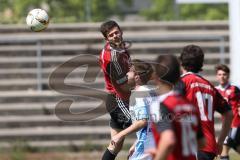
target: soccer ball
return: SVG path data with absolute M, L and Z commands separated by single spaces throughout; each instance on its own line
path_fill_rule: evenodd
M 28 14 L 26 18 L 26 22 L 28 26 L 29 26 L 31 30 L 35 32 L 39 32 L 47 28 L 49 21 L 49 17 L 46 11 L 42 9 L 34 9 L 32 10 L 28 13 Z

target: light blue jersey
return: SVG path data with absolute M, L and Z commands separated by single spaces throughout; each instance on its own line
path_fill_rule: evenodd
M 144 85 L 137 88 L 137 90 L 133 90 L 131 94 L 130 101 L 130 106 L 129 108 L 132 120 L 132 123 L 136 122 L 134 121 L 145 119 L 149 120 L 150 115 L 149 114 L 149 106 L 157 97 L 153 88 L 149 87 L 151 86 Z M 152 160 L 152 156 L 144 152 L 147 150 L 153 148 L 155 148 L 155 143 L 153 135 L 151 129 L 151 125 L 150 121 L 148 121 L 148 125 L 145 127 L 136 132 L 137 138 L 136 144 L 135 146 L 135 150 L 133 154 L 129 159 L 132 160 Z

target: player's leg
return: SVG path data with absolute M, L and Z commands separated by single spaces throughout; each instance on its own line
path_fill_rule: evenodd
M 229 153 L 230 147 L 226 146 L 228 145 L 223 145 L 222 154 L 221 152 L 220 160 L 229 160 Z
M 108 148 L 113 154 L 117 155 L 120 151 L 122 148 L 124 141 L 124 140 L 123 138 L 121 142 L 120 140 L 120 142 L 113 145 L 113 143 L 112 145 L 110 141 L 110 143 L 108 147 Z M 120 132 L 122 130 L 116 129 L 111 128 L 111 138 Z
M 111 138 L 117 134 L 124 129 L 130 126 L 131 124 L 131 123 L 130 119 L 126 116 L 126 112 L 125 111 L 123 112 L 121 108 L 119 106 L 116 108 L 110 113 L 111 117 L 110 123 L 111 131 Z M 108 148 L 113 154 L 117 155 L 120 151 L 122 148 L 122 144 L 123 146 L 124 139 L 119 143 L 114 144 L 114 145 L 110 143 L 108 147 Z M 124 104 L 123 102 L 122 104 Z
M 229 133 L 224 142 L 224 147 L 221 155 L 220 160 L 229 160 L 229 152 L 230 148 L 232 148 L 239 153 L 240 153 L 239 151 L 240 147 L 240 127 L 236 128 L 231 128 L 231 129 Z
M 103 155 L 102 160 L 114 160 L 117 155 L 121 150 L 124 142 L 124 139 L 118 143 L 117 143 L 113 145 L 110 141 L 109 145 Z M 126 127 L 123 127 L 125 123 L 124 122 L 122 123 L 112 118 L 115 116 L 111 116 L 110 124 L 111 128 L 110 130 L 111 134 L 111 138 L 117 134 L 125 128 Z M 119 113 L 119 110 L 118 109 L 114 111 L 114 115 L 116 113 Z M 113 113 L 110 114 L 113 115 Z
M 228 135 L 225 139 L 223 146 L 221 155 L 220 156 L 220 160 L 229 160 L 229 151 L 232 144 L 232 140 L 230 136 L 231 134 L 231 130 L 230 130 Z
M 126 118 L 127 108 L 124 106 L 128 105 L 118 99 L 113 95 L 109 95 L 106 101 L 106 106 L 109 113 L 111 117 L 110 121 L 111 133 L 111 138 L 122 130 L 129 126 L 130 124 L 129 119 L 127 116 Z M 114 160 L 116 156 L 122 148 L 122 147 L 124 140 L 121 140 L 123 141 L 119 143 L 114 146 L 110 143 L 103 155 L 102 160 Z M 124 113 L 121 108 L 122 108 L 125 107 Z
M 103 155 L 102 160 L 114 160 L 115 158 L 122 148 L 122 147 L 124 140 L 124 138 L 120 143 L 113 145 L 110 141 L 109 145 Z M 122 130 L 118 129 L 111 128 L 110 131 L 111 129 L 110 133 L 111 131 L 111 138 Z
M 233 148 L 236 152 L 240 154 L 240 127 L 239 127 L 235 129 L 237 130 L 236 131 L 235 136 L 233 140 L 234 140 L 235 144 Z

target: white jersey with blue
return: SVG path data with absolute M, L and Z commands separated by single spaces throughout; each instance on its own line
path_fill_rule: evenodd
M 153 101 L 158 98 L 157 97 L 156 92 L 155 92 L 153 87 L 145 85 L 143 85 L 132 91 L 130 98 L 130 106 L 129 108 L 131 116 L 132 122 L 133 123 L 138 120 L 147 119 L 149 124 L 145 127 L 136 132 L 137 138 L 137 139 L 135 143 L 135 150 L 133 154 L 129 159 L 130 160 L 151 160 L 153 159 L 151 155 L 144 152 L 147 150 L 151 148 L 156 148 L 155 143 L 153 135 L 151 129 L 151 124 L 149 118 L 150 117 L 149 113 L 149 107 Z

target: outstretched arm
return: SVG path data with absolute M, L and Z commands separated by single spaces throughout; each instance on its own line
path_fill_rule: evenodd
M 171 153 L 176 142 L 175 134 L 174 134 L 173 130 L 169 129 L 164 131 L 161 133 L 161 139 L 158 144 L 157 150 L 156 151 L 156 155 L 154 159 L 155 160 L 166 160 L 168 155 Z
M 117 62 L 111 62 L 107 65 L 106 70 L 106 71 L 110 77 L 112 84 L 117 86 L 117 87 L 121 89 L 122 93 L 123 92 L 129 93 L 130 92 L 133 87 L 134 89 L 135 84 L 134 73 L 130 71 L 126 73 L 121 70 L 120 68 L 121 68 Z
M 147 119 L 141 119 L 143 120 L 138 120 L 136 121 L 130 126 L 124 130 L 120 132 L 116 135 L 113 137 L 112 138 L 111 143 L 114 144 L 118 143 L 124 138 L 128 135 L 137 131 L 146 126 L 147 126 Z
M 219 92 L 217 90 L 216 99 L 216 104 L 217 108 L 216 109 L 222 116 L 222 128 L 219 136 L 217 141 L 217 145 L 218 153 L 221 154 L 222 148 L 223 143 L 230 129 L 232 121 L 233 116 L 231 108 L 225 99 L 221 96 Z
M 232 116 L 232 111 L 230 110 L 222 114 L 222 119 L 223 117 L 222 124 L 222 129 L 218 138 L 217 143 L 218 150 L 219 154 L 221 154 L 223 142 L 224 142 L 225 138 L 227 135 L 230 129 L 233 115 Z
M 125 92 L 128 92 L 133 89 L 131 88 L 134 88 L 135 84 L 135 80 L 134 77 L 135 79 L 134 75 L 135 76 L 133 72 L 128 72 L 126 75 L 127 78 L 127 82 L 121 85 L 120 86 L 121 90 Z

